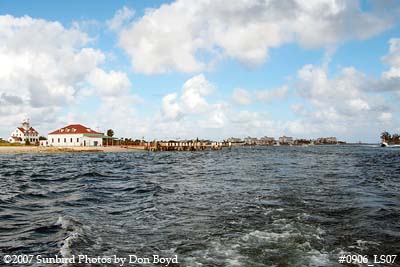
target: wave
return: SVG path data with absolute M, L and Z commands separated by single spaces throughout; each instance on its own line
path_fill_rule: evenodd
M 79 177 L 108 177 L 111 176 L 103 173 L 102 173 L 94 171 L 88 171 L 90 172 L 80 173 L 76 176 Z
M 55 224 L 56 225 L 60 226 L 63 230 L 67 231 L 67 235 L 65 239 L 64 240 L 60 242 L 60 251 L 59 251 L 63 258 L 68 258 L 72 256 L 73 252 L 72 247 L 74 243 L 79 241 L 80 238 L 84 236 L 84 232 L 82 226 L 82 224 L 75 220 L 66 217 L 60 216 Z M 68 265 L 64 265 L 62 266 L 66 266 Z

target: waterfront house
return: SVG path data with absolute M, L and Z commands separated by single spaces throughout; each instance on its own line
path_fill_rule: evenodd
M 54 131 L 48 134 L 47 140 L 42 141 L 41 144 L 43 146 L 71 147 L 95 147 L 103 145 L 103 138 L 105 138 L 104 134 L 93 130 L 88 127 L 84 126 L 80 124 L 72 124 Z
M 273 145 L 275 143 L 275 139 L 273 137 L 269 137 L 265 136 L 263 137 L 262 137 L 258 140 L 257 145 Z
M 256 145 L 258 141 L 258 140 L 257 138 L 249 137 L 251 136 L 244 138 L 244 141 L 246 145 Z
M 30 126 L 29 120 L 27 120 L 22 122 L 21 126 L 16 128 L 11 134 L 8 140 L 11 143 L 19 143 L 24 144 L 28 142 L 33 144 L 39 141 L 39 134 L 34 128 Z
M 226 142 L 227 142 L 229 146 L 241 146 L 245 144 L 245 143 L 242 139 L 233 137 L 231 137 L 227 139 Z
M 337 144 L 338 142 L 336 137 L 321 137 L 316 140 L 316 144 Z
M 236 143 L 243 143 L 242 139 L 233 137 L 231 137 L 226 140 L 227 142 Z
M 290 145 L 293 144 L 294 140 L 293 137 L 281 136 L 283 137 L 279 137 L 279 143 L 282 144 Z

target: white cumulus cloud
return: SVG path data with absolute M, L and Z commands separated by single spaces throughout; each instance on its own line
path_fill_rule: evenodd
M 196 72 L 205 70 L 221 58 L 226 57 L 232 58 L 251 66 L 262 64 L 268 59 L 270 49 L 286 43 L 291 43 L 295 42 L 309 48 L 322 47 L 330 49 L 350 39 L 364 39 L 375 35 L 387 29 L 392 25 L 393 15 L 389 12 L 376 14 L 372 11 L 364 11 L 359 0 L 338 0 L 304 1 L 299 0 L 281 1 L 277 0 L 265 1 L 244 0 L 230 1 L 217 0 L 213 1 L 203 0 L 196 1 L 186 0 L 178 0 L 169 4 L 163 4 L 159 8 L 147 10 L 144 16 L 125 27 L 119 32 L 119 45 L 130 57 L 135 71 L 148 74 L 161 73 L 177 70 L 183 72 Z M 115 18 L 123 17 L 123 11 L 118 11 Z
M 178 119 L 183 115 L 182 110 L 180 106 L 176 101 L 178 94 L 176 93 L 171 93 L 163 97 L 162 102 L 161 109 L 162 107 L 162 112 L 167 119 L 177 120 Z
M 85 33 L 73 28 L 69 29 L 65 28 L 58 22 L 52 22 L 40 19 L 35 19 L 27 16 L 21 17 L 14 17 L 10 15 L 0 16 L 0 74 L 0 93 L 2 97 L 0 109 L 0 113 L 4 114 L 2 122 L 7 128 L 24 118 L 29 117 L 33 120 L 47 122 L 55 120 L 58 113 L 63 106 L 74 103 L 83 87 L 82 81 L 84 81 L 86 76 L 104 60 L 104 54 L 100 51 L 87 46 L 91 40 Z
M 128 94 L 131 87 L 131 83 L 125 72 L 114 71 L 106 72 L 100 68 L 95 68 L 88 74 L 87 79 L 90 85 L 94 87 L 99 95 L 102 97 L 116 97 Z
M 313 133 L 337 134 L 341 136 L 356 138 L 358 134 L 371 140 L 387 127 L 387 123 L 393 120 L 392 112 L 399 108 L 394 106 L 389 102 L 385 98 L 379 91 L 375 91 L 371 88 L 377 83 L 371 81 L 366 75 L 352 67 L 342 68 L 338 74 L 333 77 L 329 77 L 327 73 L 323 68 L 312 65 L 305 65 L 298 72 L 297 80 L 295 85 L 298 93 L 303 99 L 307 101 L 308 109 L 305 109 L 303 105 L 298 104 L 293 106 L 293 110 L 300 118 L 288 124 L 288 129 L 294 134 L 301 134 L 304 129 L 304 137 L 308 128 Z
M 128 22 L 134 17 L 135 13 L 136 12 L 132 9 L 128 7 L 125 6 L 118 10 L 117 10 L 113 18 L 107 21 L 106 23 L 109 29 L 114 31 L 118 31 L 119 30 Z
M 2 119 L 0 123 L 0 128 L 5 130 L 5 134 L 19 124 L 22 119 L 30 118 L 36 128 L 43 130 L 42 134 L 46 135 L 46 130 L 51 130 L 65 123 L 78 122 L 92 124 L 96 117 L 109 119 L 105 123 L 113 126 L 117 120 L 124 124 L 128 116 L 131 116 L 134 112 L 132 105 L 138 102 L 138 97 L 130 93 L 131 83 L 126 73 L 111 70 L 107 72 L 100 67 L 107 57 L 101 50 L 90 47 L 93 41 L 87 34 L 76 27 L 67 28 L 58 22 L 32 18 L 28 16 L 16 17 L 9 15 L 0 16 L 0 112 Z M 86 97 L 97 95 L 100 99 L 99 110 L 93 112 L 90 116 L 86 116 L 80 109 L 79 103 Z M 84 118 L 91 117 L 91 122 Z M 116 102 L 115 96 L 120 97 Z

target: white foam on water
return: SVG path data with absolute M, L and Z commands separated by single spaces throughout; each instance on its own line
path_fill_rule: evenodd
M 71 222 L 62 216 L 59 216 L 57 222 L 56 221 L 55 225 L 60 225 L 63 229 L 67 229 L 70 226 Z
M 266 255 L 278 255 L 282 252 L 293 252 L 293 257 L 299 257 L 297 261 L 305 266 L 333 266 L 331 265 L 337 262 L 332 260 L 335 258 L 333 252 L 325 251 L 320 250 L 313 246 L 314 242 L 321 240 L 325 232 L 322 228 L 313 226 L 296 221 L 284 218 L 278 218 L 268 225 L 269 229 L 263 230 L 256 230 L 244 235 L 241 240 L 244 244 L 242 245 L 249 247 L 262 248 Z
M 273 221 L 267 224 L 266 228 L 250 231 L 236 238 L 228 240 L 220 240 L 212 242 L 208 245 L 206 249 L 194 252 L 184 260 L 185 266 L 197 267 L 207 265 L 228 266 L 232 267 L 243 266 L 250 266 L 256 264 L 263 264 L 266 260 L 270 266 L 274 264 L 279 265 L 278 262 L 274 262 L 277 257 L 283 257 L 281 264 L 285 262 L 291 264 L 295 262 L 301 265 L 297 266 L 337 266 L 337 260 L 336 251 L 326 251 L 319 246 L 326 232 L 321 227 L 305 223 L 300 219 L 283 218 L 278 214 L 276 217 L 272 216 Z M 254 257 L 243 253 L 253 249 L 255 252 Z M 277 210 L 267 210 L 266 213 L 275 212 Z M 305 213 L 301 216 L 308 216 Z M 288 259 L 283 258 L 288 256 Z
M 274 211 L 273 209 L 266 209 L 264 213 L 264 215 L 268 215 Z
M 74 242 L 83 234 L 83 230 L 75 224 L 73 220 L 60 216 L 57 221 L 55 225 L 59 225 L 65 230 L 70 231 L 69 233 L 68 231 L 68 236 L 63 240 L 63 244 L 60 248 L 60 253 L 63 258 L 68 258 L 72 256 L 72 248 L 71 248 Z M 64 266 L 68 266 L 68 263 L 61 265 Z
M 246 242 L 254 242 L 258 243 L 269 242 L 267 243 L 273 242 L 273 243 L 286 241 L 291 238 L 300 236 L 300 234 L 287 231 L 286 232 L 278 233 L 273 232 L 259 231 L 257 230 L 243 236 L 242 240 Z
M 371 245 L 374 246 L 374 245 L 377 246 L 381 244 L 379 243 L 374 241 L 358 240 L 356 241 L 356 245 L 349 246 L 350 249 L 363 250 L 364 250 L 368 249 Z
M 192 256 L 184 258 L 184 266 L 196 267 L 200 267 L 206 265 L 215 264 L 220 265 L 223 262 L 224 266 L 231 267 L 245 266 L 243 261 L 246 257 L 240 254 L 239 250 L 237 250 L 241 247 L 237 244 L 230 245 L 228 244 L 224 244 L 218 241 L 213 241 L 208 248 L 204 250 L 198 251 Z M 219 263 L 217 264 L 216 261 Z
M 231 267 L 236 266 L 242 266 L 241 262 L 237 259 L 228 259 L 227 262 L 227 266 L 233 266 Z
M 309 266 L 321 267 L 328 266 L 332 266 L 332 263 L 330 259 L 330 254 L 328 253 L 323 253 L 317 250 L 313 249 L 307 253 L 309 255 L 307 255 L 309 263 Z
M 73 232 L 65 239 L 63 244 L 60 249 L 60 254 L 61 254 L 63 258 L 67 258 L 72 256 L 72 252 L 71 247 L 74 241 L 78 239 L 79 238 L 79 234 L 75 232 Z

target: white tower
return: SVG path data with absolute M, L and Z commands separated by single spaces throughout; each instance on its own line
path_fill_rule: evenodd
M 22 127 L 23 129 L 28 130 L 30 129 L 30 126 L 29 119 L 27 119 L 22 122 Z

